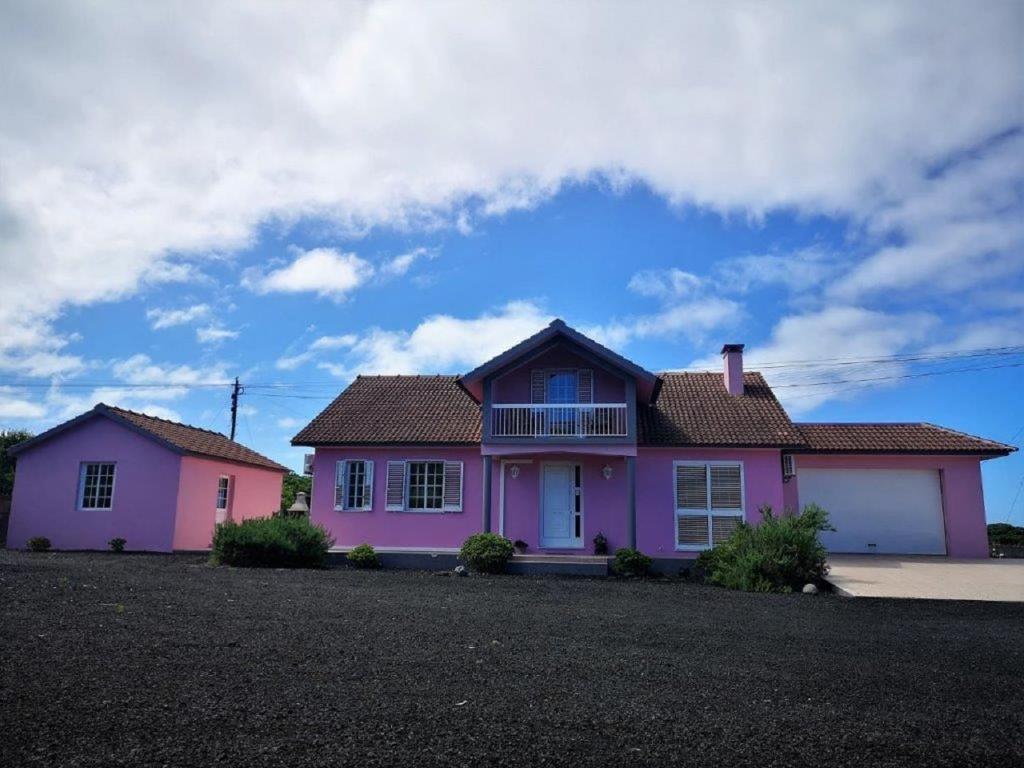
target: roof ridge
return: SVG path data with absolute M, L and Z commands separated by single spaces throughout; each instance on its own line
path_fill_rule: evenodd
M 101 402 L 96 407 L 102 406 L 107 409 L 116 412 L 131 414 L 136 416 L 140 416 L 157 421 L 206 433 L 229 439 L 227 435 L 213 430 L 192 425 L 137 411 L 117 406 L 112 406 Z

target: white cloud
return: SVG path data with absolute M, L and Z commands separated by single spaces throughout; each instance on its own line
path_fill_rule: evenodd
M 639 180 L 670 201 L 755 216 L 777 209 L 863 218 L 875 215 L 877 199 L 896 205 L 926 189 L 934 165 L 1019 124 L 1024 67 L 1020 67 L 1020 3 L 994 0 L 981 4 L 923 1 L 895 3 L 590 4 L 585 20 L 553 3 L 309 3 L 297 14 L 291 6 L 206 2 L 183 13 L 161 4 L 52 5 L 6 3 L 0 23 L 0 71 L 17 73 L 0 92 L 2 176 L 0 180 L 0 325 L 6 332 L 52 321 L 65 306 L 122 298 L 147 283 L 195 279 L 200 260 L 253 244 L 261 224 L 315 217 L 361 231 L 378 224 L 472 229 L 476 218 L 538 203 L 568 182 L 604 178 L 616 189 Z M 849 296 L 877 285 L 942 282 L 965 259 L 974 278 L 995 279 L 1001 267 L 977 249 L 1010 249 L 1014 238 L 984 214 L 963 225 L 918 239 L 918 251 L 883 254 L 897 272 L 872 264 L 845 284 Z M 341 298 L 360 282 L 358 263 L 323 259 L 331 268 L 325 295 Z M 273 274 L 265 290 L 320 291 L 315 279 L 288 269 Z M 971 163 L 964 173 L 985 174 Z
M 385 262 L 381 270 L 385 275 L 396 276 L 401 276 L 407 273 L 416 261 L 425 259 L 430 260 L 437 258 L 438 254 L 436 250 L 424 247 L 419 247 L 392 258 Z
M 301 419 L 290 417 L 282 417 L 277 420 L 277 426 L 283 429 L 293 429 L 306 423 Z
M 277 360 L 275 364 L 278 369 L 285 370 L 293 370 L 315 358 L 319 354 L 327 351 L 340 349 L 354 346 L 360 338 L 354 334 L 345 334 L 336 336 L 322 336 L 313 341 L 303 353 L 283 356 Z
M 42 418 L 46 413 L 46 408 L 42 405 L 29 399 L 24 391 L 9 387 L 0 387 L 0 418 L 25 420 Z
M 294 248 L 297 256 L 289 265 L 263 274 L 256 270 L 247 272 L 242 283 L 259 294 L 265 294 L 274 292 L 297 293 L 309 292 L 338 301 L 345 299 L 350 292 L 364 283 L 374 274 L 374 266 L 352 253 L 341 253 L 332 248 L 319 248 L 306 251 Z
M 216 324 L 196 329 L 197 340 L 202 344 L 215 345 L 227 340 L 237 339 L 241 332 L 221 327 Z
M 342 360 L 319 362 L 318 367 L 340 377 L 350 377 L 360 373 L 387 374 L 407 374 L 456 372 L 468 370 L 500 353 L 544 327 L 553 319 L 536 304 L 526 301 L 510 302 L 497 311 L 466 319 L 440 314 L 427 317 L 411 331 L 395 331 L 373 328 L 360 335 Z
M 587 335 L 612 348 L 621 347 L 637 339 L 657 338 L 668 339 L 684 337 L 697 342 L 702 341 L 711 330 L 727 328 L 735 324 L 743 315 L 744 309 L 736 301 L 712 296 L 670 305 L 654 313 L 636 316 L 582 329 Z
M 785 254 L 775 253 L 739 256 L 718 262 L 714 268 L 716 284 L 722 289 L 744 293 L 759 287 L 777 285 L 794 292 L 802 292 L 818 286 L 836 275 L 841 265 L 835 256 L 817 247 L 810 247 Z
M 767 343 L 745 350 L 745 369 L 761 370 L 783 404 L 792 415 L 800 415 L 834 398 L 861 391 L 866 387 L 859 379 L 899 375 L 909 370 L 903 365 L 893 364 L 882 366 L 868 362 L 855 365 L 836 366 L 830 362 L 838 359 L 874 359 L 900 353 L 921 344 L 939 325 L 939 319 L 926 313 L 892 314 L 848 306 L 839 306 L 784 318 L 776 324 Z M 712 354 L 692 363 L 690 369 L 722 370 L 721 356 Z M 885 382 L 878 382 L 867 386 L 886 386 Z M 781 363 L 798 365 L 787 367 L 776 367 Z M 813 384 L 826 381 L 836 383 L 825 385 Z
M 661 270 L 644 270 L 633 275 L 628 284 L 628 289 L 640 295 L 664 299 L 688 298 L 696 294 L 702 289 L 704 281 L 696 275 L 676 268 Z
M 210 307 L 205 304 L 198 304 L 179 309 L 166 309 L 154 308 L 147 310 L 146 316 L 154 330 L 163 329 L 188 324 L 205 319 L 210 315 Z

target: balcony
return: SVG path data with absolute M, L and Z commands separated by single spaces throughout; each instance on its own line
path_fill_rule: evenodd
M 490 409 L 490 436 L 494 438 L 624 438 L 629 436 L 629 423 L 626 403 L 586 403 L 582 404 L 491 404 Z

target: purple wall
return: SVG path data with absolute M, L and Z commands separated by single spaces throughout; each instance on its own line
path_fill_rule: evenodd
M 799 507 L 799 472 L 801 468 L 862 469 L 929 469 L 939 471 L 940 475 L 947 546 L 947 553 L 950 557 L 973 558 L 985 558 L 989 556 L 980 461 L 977 457 L 951 456 L 821 455 L 796 455 L 797 477 L 786 484 L 787 506 L 793 509 Z
M 636 481 L 637 495 L 637 548 L 649 555 L 656 557 L 695 557 L 695 552 L 676 552 L 675 547 L 675 514 L 673 462 L 679 460 L 742 461 L 745 496 L 744 503 L 745 520 L 752 523 L 760 522 L 759 507 L 769 503 L 776 512 L 783 510 L 783 496 L 780 451 L 776 450 L 643 448 L 638 450 Z
M 126 548 L 131 550 L 170 551 L 172 547 L 180 456 L 151 440 L 98 415 L 18 455 L 8 538 L 9 548 L 22 548 L 32 536 L 47 536 L 55 549 L 107 549 L 110 538 L 121 537 L 127 540 Z M 83 461 L 116 462 L 114 493 L 111 510 L 77 510 L 77 500 L 80 466 Z
M 363 449 L 357 447 L 344 449 L 318 448 L 315 455 L 311 513 L 312 520 L 324 526 L 335 539 L 336 546 L 349 547 L 366 542 L 378 548 L 412 548 L 435 549 L 458 548 L 468 536 L 482 530 L 482 460 L 478 448 L 452 448 L 440 447 L 377 449 Z M 391 460 L 418 460 L 458 460 L 464 462 L 463 477 L 463 511 L 456 513 L 390 512 L 385 510 L 386 461 Z M 374 460 L 373 511 L 334 511 L 335 462 L 345 459 Z
M 496 379 L 492 385 L 492 403 L 531 403 L 531 370 L 538 368 L 588 368 L 594 371 L 594 402 L 603 403 L 625 403 L 625 385 L 622 379 L 612 375 L 588 360 L 572 352 L 568 346 L 559 346 Z

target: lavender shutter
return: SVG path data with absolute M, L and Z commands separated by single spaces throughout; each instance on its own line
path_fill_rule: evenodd
M 373 484 L 373 474 L 374 462 L 369 460 L 364 462 L 364 492 L 363 499 L 364 501 L 362 509 L 366 510 L 372 510 Z
M 402 511 L 405 507 L 405 461 L 388 461 L 386 477 L 386 511 Z
M 443 512 L 462 512 L 463 462 L 459 461 L 444 461 L 443 488 Z
M 578 374 L 578 399 L 580 403 L 594 403 L 594 392 L 593 369 L 579 369 Z
M 338 461 L 336 464 L 334 502 L 335 509 L 339 510 L 344 508 L 345 492 L 344 486 L 346 466 L 346 461 Z
M 546 371 L 543 369 L 533 369 L 531 372 L 531 403 L 536 404 L 542 404 L 546 402 Z

